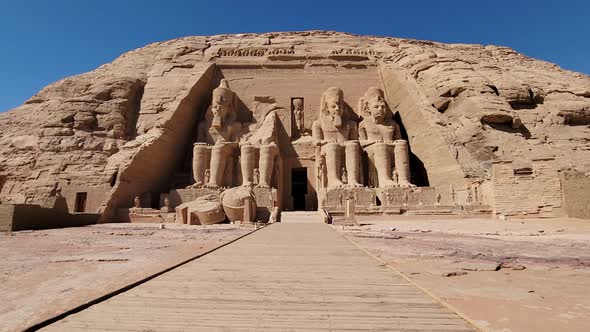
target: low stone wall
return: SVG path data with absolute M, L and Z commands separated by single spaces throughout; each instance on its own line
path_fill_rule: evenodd
M 323 208 L 333 215 L 344 215 L 345 209 L 347 199 L 353 199 L 355 203 L 355 214 L 362 215 L 392 215 L 409 213 L 412 211 L 424 211 L 429 214 L 436 215 L 457 214 L 455 215 L 464 214 L 464 206 L 441 206 L 437 198 L 437 193 L 434 187 L 423 187 L 403 188 L 399 187 L 389 188 L 342 188 L 330 190 L 322 194 Z
M 15 209 L 15 205 L 9 204 L 0 204 L 0 231 L 11 231 L 13 222 Z
M 26 204 L 10 204 L 0 205 L 0 231 L 9 231 L 32 230 L 83 226 L 97 223 L 99 215 L 86 213 L 72 214 L 68 213 L 67 208 L 63 197 L 58 198 L 51 198 L 51 204 L 36 205 Z
M 560 177 L 554 160 L 550 158 L 544 159 L 533 160 L 530 165 L 516 165 L 511 161 L 498 161 L 493 163 L 493 201 L 492 206 L 496 215 L 528 215 L 530 214 L 554 217 L 563 215 L 562 202 L 562 191 Z
M 423 206 L 421 205 L 434 206 L 437 202 L 435 189 L 431 187 L 425 187 L 405 188 L 395 187 L 391 188 L 377 189 L 377 197 L 380 199 L 381 205 L 386 206 L 414 205 Z
M 590 177 L 586 176 L 582 173 L 574 172 L 565 172 L 562 177 L 562 183 L 565 209 L 568 216 L 570 217 L 586 219 L 590 219 Z
M 431 187 L 423 187 L 403 188 L 399 187 L 387 188 L 371 188 L 363 187 L 361 188 L 342 188 L 329 190 L 323 196 L 323 206 L 328 210 L 340 208 L 344 208 L 347 199 L 353 199 L 356 206 L 361 208 L 379 206 L 389 207 L 410 206 L 433 206 L 437 205 L 437 200 L 435 188 Z
M 325 209 L 329 211 L 334 208 L 344 208 L 346 202 L 349 198 L 354 200 L 356 206 L 367 206 L 376 205 L 376 190 L 372 188 L 362 187 L 358 188 L 341 188 L 328 190 L 322 198 L 323 201 L 321 205 Z

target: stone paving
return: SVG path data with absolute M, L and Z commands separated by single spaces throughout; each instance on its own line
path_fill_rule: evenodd
M 320 222 L 316 214 L 295 214 L 283 213 L 283 222 L 271 225 L 240 240 L 123 293 L 46 327 L 43 331 L 474 331 L 473 327 L 455 314 L 436 302 L 401 276 L 364 252 L 328 226 Z

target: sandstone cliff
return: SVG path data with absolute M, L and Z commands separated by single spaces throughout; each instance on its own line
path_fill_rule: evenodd
M 19 107 L 0 115 L 0 203 L 36 203 L 59 192 L 64 196 L 81 188 L 88 188 L 92 209 L 109 212 L 121 205 L 130 205 L 134 196 L 168 182 L 175 167 L 187 158 L 184 152 L 190 144 L 196 121 L 207 104 L 216 68 L 222 65 L 230 66 L 226 59 L 235 59 L 231 65 L 292 68 L 322 67 L 353 68 L 374 65 L 378 68 L 391 109 L 399 114 L 412 149 L 431 170 L 431 183 L 445 185 L 459 179 L 489 179 L 492 160 L 512 160 L 526 165 L 538 157 L 556 157 L 559 169 L 571 169 L 588 174 L 590 169 L 590 76 L 564 70 L 553 64 L 529 58 L 506 47 L 439 43 L 404 39 L 352 35 L 335 32 L 311 31 L 304 32 L 227 35 L 182 38 L 154 44 L 129 52 L 91 72 L 68 78 L 49 85 Z

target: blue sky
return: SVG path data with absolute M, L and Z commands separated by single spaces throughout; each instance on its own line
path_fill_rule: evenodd
M 99 0 L 95 1 L 73 0 L 1 0 L 0 8 L 0 112 L 18 106 L 44 86 L 65 77 L 91 70 L 114 59 L 123 52 L 154 42 L 189 35 L 203 35 L 227 33 L 307 30 L 316 29 L 335 30 L 360 34 L 380 35 L 452 42 L 490 44 L 509 46 L 529 56 L 557 63 L 564 68 L 590 74 L 590 2 L 584 1 L 481 0 L 429 1 L 324 1 L 320 0 L 232 1 L 223 0 L 209 1 Z

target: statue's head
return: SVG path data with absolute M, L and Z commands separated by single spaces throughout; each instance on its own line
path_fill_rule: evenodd
M 230 90 L 227 82 L 224 78 L 220 83 L 219 87 L 213 90 L 213 96 L 211 109 L 213 116 L 212 127 L 220 128 L 222 124 L 228 122 L 228 119 L 232 120 L 235 119 L 236 105 L 236 97 L 233 91 Z
M 334 125 L 338 128 L 342 126 L 342 117 L 344 113 L 345 107 L 342 90 L 338 88 L 334 87 L 330 87 L 322 94 L 321 99 L 321 115 L 324 117 L 330 117 Z
M 364 116 L 370 116 L 374 118 L 377 123 L 382 123 L 386 117 L 387 107 L 384 96 L 383 92 L 381 89 L 374 87 L 370 87 L 361 99 L 360 105 L 361 111 Z
M 303 108 L 303 100 L 300 98 L 294 98 L 293 101 L 292 100 L 294 110 L 302 110 Z

